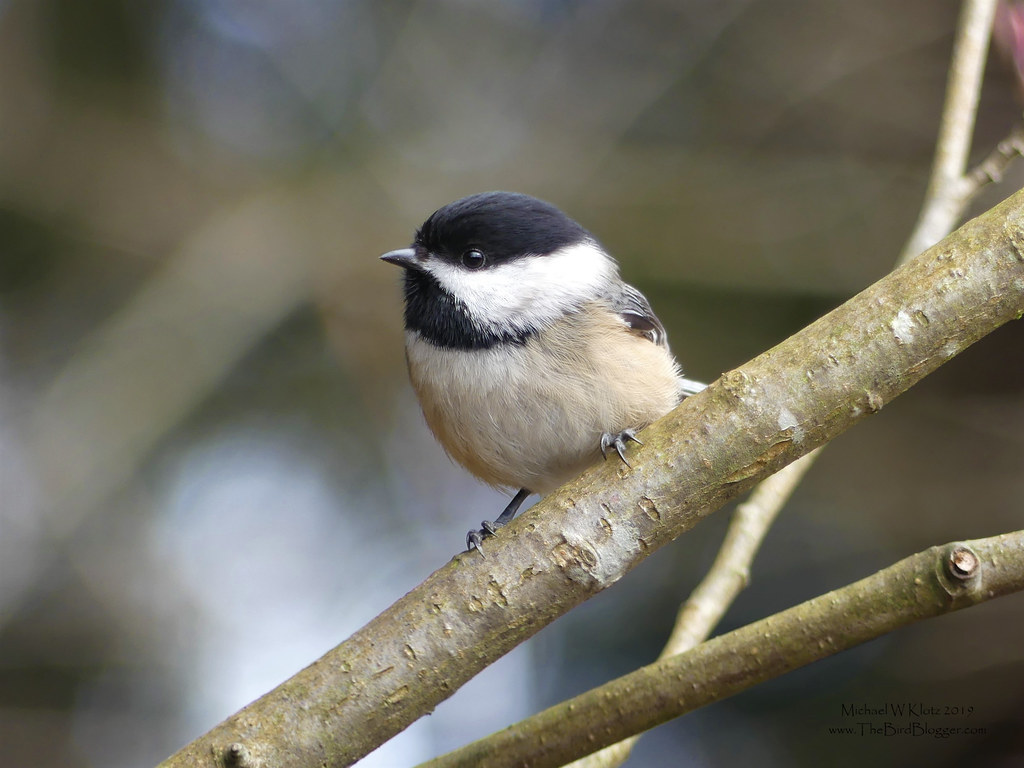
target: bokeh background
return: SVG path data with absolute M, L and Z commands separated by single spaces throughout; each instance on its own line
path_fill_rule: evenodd
M 658 311 L 688 375 L 708 381 L 754 356 L 886 273 L 914 222 L 927 179 L 959 3 L 949 0 L 519 0 L 515 1 L 5 0 L 0 18 L 0 766 L 150 766 L 335 645 L 460 550 L 465 531 L 505 502 L 448 461 L 426 430 L 404 375 L 398 274 L 376 256 L 409 243 L 414 229 L 433 209 L 461 195 L 492 188 L 525 191 L 555 202 L 599 236 Z M 1021 528 L 1024 330 L 1018 322 L 999 330 L 829 448 L 781 516 L 723 630 L 743 624 L 855 579 L 929 545 Z M 1008 598 L 895 633 L 659 728 L 639 742 L 632 766 L 1019 765 L 1024 753 L 1024 598 Z M 678 606 L 709 565 L 728 519 L 723 511 L 657 554 L 613 588 L 538 634 L 360 765 L 409 766 L 654 659 Z M 842 705 L 905 703 L 970 708 L 971 715 L 922 719 L 985 732 L 952 738 L 830 735 L 830 726 L 859 727 Z M 993 53 L 980 108 L 976 157 L 990 150 L 1020 116 L 1012 69 Z M 975 204 L 981 211 L 1024 184 L 1019 167 Z

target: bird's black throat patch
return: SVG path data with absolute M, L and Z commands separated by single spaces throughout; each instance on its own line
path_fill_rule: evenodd
M 524 344 L 536 331 L 513 329 L 498 331 L 484 329 L 473 322 L 466 307 L 442 287 L 435 277 L 425 272 L 411 269 L 406 271 L 404 279 L 405 307 L 405 329 L 418 332 L 424 339 L 441 348 L 470 350 L 491 348 L 499 344 Z

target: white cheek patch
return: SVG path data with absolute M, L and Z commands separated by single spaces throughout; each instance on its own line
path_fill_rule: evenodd
M 443 262 L 430 263 L 430 271 L 444 288 L 465 306 L 474 324 L 486 330 L 530 330 L 553 321 L 567 312 L 600 295 L 616 275 L 616 264 L 596 243 L 585 241 L 567 247 L 543 257 L 527 257 L 474 271 Z

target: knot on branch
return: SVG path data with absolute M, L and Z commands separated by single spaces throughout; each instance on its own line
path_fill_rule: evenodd
M 248 748 L 242 743 L 236 742 L 228 745 L 224 748 L 221 757 L 225 768 L 258 768 L 259 764 L 253 757 Z
M 943 548 L 939 564 L 939 580 L 945 590 L 955 601 L 980 594 L 982 587 L 982 562 L 977 553 L 965 543 L 953 543 Z

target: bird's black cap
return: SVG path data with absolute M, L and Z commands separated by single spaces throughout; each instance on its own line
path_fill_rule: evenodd
M 553 205 L 528 195 L 510 192 L 496 191 L 472 195 L 446 205 L 434 212 L 417 231 L 414 244 L 441 258 L 456 260 L 468 249 L 477 248 L 485 254 L 489 264 L 496 264 L 529 255 L 546 255 L 565 247 L 592 238 L 588 231 Z

